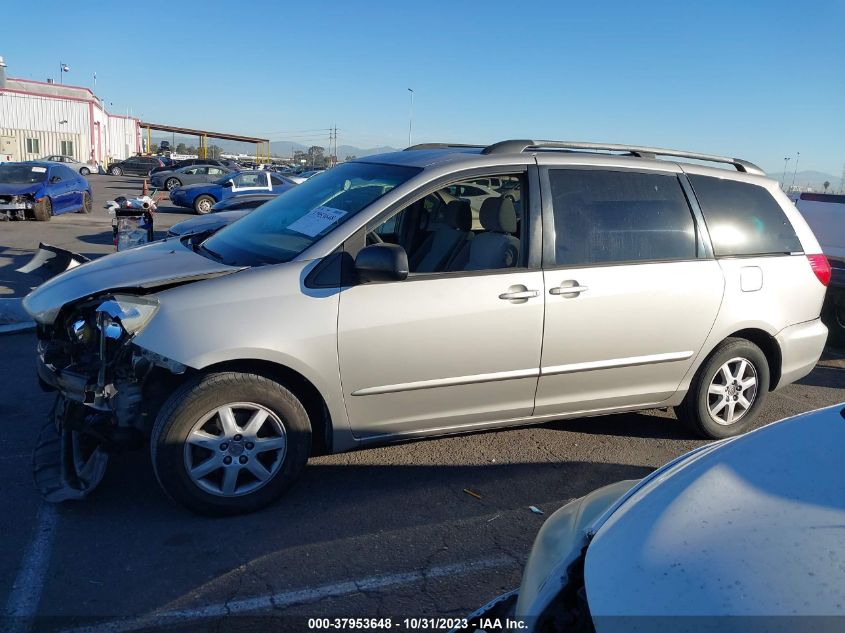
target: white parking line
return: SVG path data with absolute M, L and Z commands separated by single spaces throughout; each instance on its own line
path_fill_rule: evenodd
M 36 517 L 34 535 L 21 561 L 19 569 L 6 604 L 5 617 L 8 621 L 4 630 L 8 633 L 24 633 L 30 629 L 38 608 L 46 574 L 48 570 L 58 517 L 55 505 L 42 502 Z
M 353 594 L 360 591 L 372 591 L 417 583 L 427 579 L 447 577 L 506 567 L 517 567 L 519 562 L 510 556 L 495 557 L 396 574 L 378 575 L 309 588 L 256 596 L 224 603 L 216 603 L 189 609 L 180 609 L 164 611 L 137 618 L 117 620 L 83 628 L 66 629 L 61 633 L 126 633 L 143 629 L 179 625 L 203 619 L 263 611 Z

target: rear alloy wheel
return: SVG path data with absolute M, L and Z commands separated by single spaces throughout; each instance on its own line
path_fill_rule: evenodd
M 767 359 L 759 347 L 746 339 L 730 338 L 719 345 L 698 371 L 682 404 L 675 409 L 677 417 L 688 424 L 699 434 L 710 439 L 719 439 L 741 434 L 749 430 L 760 411 L 769 389 L 770 375 Z
M 87 192 L 83 192 L 83 204 L 80 210 L 81 213 L 90 214 L 92 210 L 92 200 L 91 195 Z
M 197 213 L 201 215 L 208 214 L 215 203 L 214 198 L 208 195 L 200 195 L 195 199 L 194 204 L 194 209 Z
M 121 168 L 116 166 L 111 168 L 110 167 L 109 173 L 114 176 L 122 176 L 123 172 Z
M 33 209 L 33 214 L 36 221 L 49 221 L 53 215 L 51 198 L 45 196 L 41 201 L 36 203 Z
M 170 191 L 178 187 L 182 184 L 180 180 L 174 177 L 172 178 L 168 178 L 165 183 L 165 188 Z
M 189 382 L 172 395 L 159 413 L 151 437 L 152 461 L 159 484 L 171 498 L 197 513 L 209 515 L 231 515 L 260 509 L 278 498 L 293 482 L 304 467 L 310 453 L 311 427 L 306 411 L 296 396 L 282 385 L 265 377 L 249 373 L 226 372 L 201 376 Z

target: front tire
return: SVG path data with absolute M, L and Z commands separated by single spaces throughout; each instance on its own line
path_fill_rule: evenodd
M 41 203 L 36 204 L 33 209 L 33 213 L 35 221 L 49 221 L 53 215 L 52 202 L 49 197 L 44 197 Z
M 212 207 L 216 202 L 214 198 L 208 195 L 200 195 L 195 199 L 194 204 L 194 209 L 197 214 L 204 215 L 209 213 Z
M 761 411 L 769 390 L 770 370 L 766 356 L 758 346 L 748 340 L 739 338 L 728 338 L 719 345 L 699 369 L 690 385 L 690 389 L 681 405 L 675 408 L 676 416 L 698 434 L 709 439 L 719 439 L 739 435 L 750 429 Z
M 81 167 L 79 171 L 82 176 L 84 177 L 90 175 L 90 173 L 91 173 L 89 169 L 85 167 Z
M 258 374 L 234 372 L 221 372 L 197 377 L 173 393 L 160 411 L 151 435 L 151 452 L 153 465 L 158 482 L 169 497 L 196 513 L 213 516 L 222 516 L 251 512 L 264 507 L 280 497 L 296 479 L 307 462 L 311 446 L 311 427 L 307 413 L 298 398 L 283 385 Z
M 114 167 L 110 168 L 109 173 L 114 176 L 122 176 L 123 172 L 121 168 L 119 167 Z
M 92 200 L 91 196 L 88 192 L 84 192 L 83 197 L 83 204 L 79 213 L 90 214 L 92 210 Z
M 165 183 L 165 187 L 168 191 L 172 191 L 174 189 L 178 187 L 182 184 L 179 179 L 174 177 L 175 178 L 168 178 Z

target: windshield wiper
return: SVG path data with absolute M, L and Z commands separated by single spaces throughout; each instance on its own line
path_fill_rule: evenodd
M 220 254 L 207 247 L 204 243 L 199 245 L 199 248 L 209 254 L 214 259 L 225 265 L 235 265 L 234 261 L 231 263 L 226 261 Z

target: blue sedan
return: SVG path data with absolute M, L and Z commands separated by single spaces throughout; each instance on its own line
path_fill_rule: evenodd
M 232 196 L 248 193 L 265 193 L 280 194 L 296 185 L 280 175 L 272 172 L 259 170 L 250 170 L 227 175 L 212 183 L 199 183 L 176 188 L 170 191 L 170 200 L 175 205 L 194 209 L 196 213 L 203 215 L 209 213 L 213 205 Z
M 20 219 L 33 218 L 40 221 L 47 221 L 54 215 L 71 212 L 79 212 L 90 213 L 92 208 L 92 190 L 87 180 L 74 170 L 63 164 L 43 161 L 0 163 L 0 214 L 6 215 L 10 219 Z

